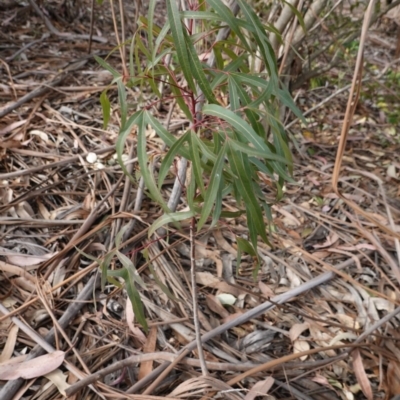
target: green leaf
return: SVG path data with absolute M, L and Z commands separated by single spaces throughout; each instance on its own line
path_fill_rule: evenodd
M 122 77 L 121 76 L 121 74 L 110 66 L 108 63 L 101 58 L 95 55 L 94 56 L 95 60 L 105 69 L 111 73 L 114 79 Z
M 191 71 L 199 87 L 202 91 L 206 99 L 211 103 L 218 103 L 214 95 L 209 82 L 204 72 L 204 68 L 201 64 L 193 44 L 189 36 L 185 30 L 184 35 L 187 47 L 190 64 L 192 69 Z
M 170 88 L 173 94 L 174 95 L 179 107 L 189 121 L 193 121 L 193 116 L 186 103 L 185 100 L 183 93 L 177 86 L 175 81 L 174 81 L 172 76 L 170 74 L 169 78 Z
M 216 14 L 214 12 L 200 11 L 194 11 L 188 10 L 190 11 L 182 11 L 181 14 L 184 19 L 203 20 L 209 21 L 212 22 L 218 22 L 222 21 L 221 17 L 220 17 Z
M 193 211 L 187 211 L 185 212 L 178 212 L 165 214 L 158 218 L 152 225 L 149 230 L 148 235 L 150 237 L 160 228 L 170 223 L 174 223 L 191 218 L 195 215 Z
M 155 54 L 153 50 L 153 33 L 154 15 L 156 4 L 156 0 L 151 0 L 149 1 L 148 10 L 148 20 L 147 39 L 147 43 L 152 57 L 151 60 L 153 60 Z
M 125 283 L 127 293 L 132 305 L 135 316 L 140 324 L 147 333 L 148 327 L 146 319 L 144 313 L 143 305 L 141 300 L 140 295 L 134 284 L 134 281 L 128 269 L 124 267 L 117 270 L 112 270 L 108 271 L 108 280 L 114 284 L 118 287 L 121 286 L 117 280 L 113 279 L 113 277 L 119 277 L 123 279 Z
M 203 176 L 200 158 L 197 138 L 197 134 L 192 130 L 190 130 L 189 145 L 189 150 L 191 158 L 194 177 L 197 184 L 200 189 L 201 194 L 204 198 L 205 194 L 205 190 L 204 187 Z
M 168 173 L 176 155 L 184 147 L 184 143 L 189 141 L 190 136 L 191 132 L 187 131 L 186 133 L 173 144 L 168 152 L 164 158 L 161 164 L 158 177 L 158 186 L 160 190 L 165 178 Z
M 123 266 L 128 271 L 130 279 L 134 282 L 140 285 L 142 288 L 147 289 L 147 288 L 144 282 L 138 273 L 131 260 L 125 255 L 121 252 L 117 250 L 116 255 Z
M 127 280 L 126 282 L 125 280 L 126 286 L 126 288 L 128 296 L 132 304 L 132 306 L 135 316 L 139 323 L 145 331 L 147 334 L 148 330 L 148 325 L 145 316 L 142 302 L 138 291 L 135 287 L 133 283 L 129 282 L 129 280 Z
M 156 272 L 151 262 L 148 265 L 150 272 L 153 276 L 153 277 L 156 282 L 156 283 L 160 288 L 167 296 L 169 299 L 175 302 L 176 302 L 180 301 L 174 296 L 166 285 L 161 281 Z
M 108 125 L 109 122 L 111 109 L 110 102 L 107 95 L 107 91 L 105 90 L 101 93 L 100 98 L 100 102 L 102 107 L 103 117 L 103 129 L 106 129 Z
M 241 251 L 246 253 L 254 257 L 258 257 L 258 255 L 254 248 L 250 242 L 242 238 L 238 237 L 236 237 L 236 242 L 237 240 L 238 247 Z
M 246 155 L 240 152 L 237 152 L 234 148 L 230 146 L 230 150 L 228 153 L 228 158 L 233 172 L 237 175 L 238 179 L 235 183 L 244 201 L 246 208 L 248 224 L 252 238 L 253 247 L 257 247 L 256 234 L 260 235 L 263 240 L 268 244 L 268 240 L 266 236 L 265 227 L 261 208 L 253 192 L 252 182 L 249 178 L 249 172 L 251 168 Z M 250 228 L 254 225 L 254 230 Z
M 219 189 L 222 176 L 222 172 L 224 164 L 226 152 L 226 144 L 224 144 L 220 151 L 218 155 L 217 160 L 213 168 L 209 181 L 209 185 L 206 192 L 205 199 L 200 219 L 197 226 L 198 231 L 201 229 L 209 216 L 212 210 Z
M 117 159 L 120 166 L 123 172 L 130 180 L 134 185 L 136 182 L 132 175 L 130 174 L 125 165 L 122 157 L 124 152 L 125 142 L 127 137 L 131 132 L 134 126 L 138 124 L 143 117 L 143 111 L 139 111 L 130 117 L 121 131 L 118 137 L 116 144 Z
M 193 76 L 192 74 L 184 36 L 182 22 L 180 18 L 180 14 L 177 5 L 176 0 L 167 0 L 167 11 L 168 21 L 170 25 L 179 63 L 185 78 L 191 90 L 196 94 L 196 89 L 193 80 Z
M 242 12 L 246 19 L 249 24 L 254 27 L 254 31 L 253 36 L 258 46 L 269 73 L 272 82 L 277 86 L 278 84 L 278 77 L 277 64 L 275 54 L 273 49 L 269 41 L 268 37 L 262 24 L 252 8 L 248 3 L 242 0 L 237 0 Z
M 241 118 L 232 111 L 225 109 L 218 105 L 210 104 L 203 107 L 203 113 L 207 115 L 212 115 L 224 120 L 230 124 L 237 132 L 243 136 L 257 148 L 268 152 L 269 150 L 267 146 L 263 140 L 246 121 Z
M 118 91 L 119 102 L 120 106 L 121 120 L 121 127 L 123 128 L 126 122 L 127 116 L 127 97 L 124 82 L 123 84 L 122 79 L 118 79 L 117 83 Z
M 231 139 L 230 143 L 235 150 L 240 151 L 248 155 L 249 156 L 262 157 L 263 159 L 272 160 L 286 164 L 292 164 L 292 159 L 288 160 L 281 156 L 271 152 L 270 150 L 266 151 L 256 149 L 247 145 Z
M 251 52 L 251 49 L 246 40 L 239 27 L 237 17 L 236 19 L 231 10 L 220 0 L 207 0 L 207 3 L 211 5 L 211 7 L 215 10 L 222 20 L 226 22 L 230 28 L 237 36 L 240 40 L 248 52 Z
M 165 128 L 150 112 L 146 111 L 144 111 L 145 118 L 146 122 L 152 126 L 156 132 L 159 137 L 163 140 L 166 145 L 170 147 L 175 143 L 177 139 L 169 132 Z M 180 149 L 179 152 L 180 155 L 188 159 L 191 158 L 187 149 Z
M 160 191 L 158 189 L 153 175 L 150 171 L 148 163 L 147 149 L 146 130 L 146 119 L 142 113 L 137 121 L 138 127 L 138 137 L 137 152 L 140 169 L 142 175 L 146 186 L 150 193 L 153 199 L 162 207 L 165 212 L 169 212 L 170 211 L 162 196 Z

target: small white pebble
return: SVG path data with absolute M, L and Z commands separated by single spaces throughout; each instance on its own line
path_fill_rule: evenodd
M 86 161 L 91 164 L 95 163 L 97 159 L 97 155 L 94 153 L 88 153 L 86 157 Z

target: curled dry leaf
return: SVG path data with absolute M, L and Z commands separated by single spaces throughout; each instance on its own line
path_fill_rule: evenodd
M 293 344 L 294 346 L 294 354 L 300 353 L 306 351 L 308 351 L 310 348 L 308 341 L 302 340 L 295 340 Z M 305 355 L 299 358 L 303 361 L 306 360 L 308 356 L 307 355 Z
M 355 375 L 365 397 L 369 400 L 373 400 L 373 395 L 371 385 L 364 368 L 363 363 L 360 352 L 357 348 L 351 352 L 353 359 L 353 367 Z
M 271 377 L 269 377 L 262 381 L 258 381 L 247 394 L 244 400 L 253 400 L 258 396 L 262 396 L 268 393 L 274 383 L 274 379 Z
M 296 340 L 304 331 L 309 329 L 309 323 L 307 322 L 300 324 L 294 324 L 291 328 L 289 334 L 290 334 L 290 338 L 292 342 Z
M 11 358 L 8 362 L 0 364 L 0 380 L 13 380 L 21 378 L 26 379 L 30 379 L 45 375 L 59 367 L 64 362 L 65 353 L 61 351 L 55 351 L 55 352 L 44 355 L 31 360 L 19 362 L 20 363 L 13 363 Z
M 65 374 L 59 369 L 57 369 L 45 375 L 45 377 L 51 381 L 57 388 L 60 394 L 66 397 L 66 393 L 65 390 L 71 386 L 66 382 L 67 378 L 67 375 L 63 375 Z

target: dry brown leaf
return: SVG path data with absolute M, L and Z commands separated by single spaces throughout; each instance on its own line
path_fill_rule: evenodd
M 71 386 L 66 382 L 67 378 L 67 375 L 63 375 L 65 374 L 59 369 L 57 369 L 45 375 L 45 377 L 49 380 L 56 386 L 58 390 L 61 395 L 66 396 L 65 390 Z
M 275 296 L 275 294 L 271 288 L 267 285 L 261 281 L 259 281 L 258 285 L 260 290 L 265 297 L 267 298 L 271 298 Z
M 18 326 L 14 325 L 13 325 L 8 333 L 6 343 L 0 356 L 0 364 L 10 359 L 11 359 L 15 346 L 17 340 L 18 330 L 19 330 Z
M 50 253 L 43 255 L 39 256 L 31 255 L 26 255 L 15 253 L 13 254 L 7 254 L 6 257 L 9 263 L 21 267 L 25 267 L 30 266 L 37 265 L 43 262 L 44 261 L 46 261 L 58 253 Z
M 65 353 L 61 351 L 55 351 L 55 352 L 44 355 L 31 360 L 19 362 L 20 363 L 13 363 L 11 358 L 10 362 L 2 363 L 0 366 L 0 380 L 14 380 L 19 378 L 30 379 L 45 375 L 59 367 L 64 362 Z
M 394 361 L 390 361 L 387 368 L 387 375 L 386 373 L 387 379 L 388 393 L 387 393 L 389 397 L 397 395 L 400 395 L 400 365 L 399 363 Z
M 292 342 L 296 340 L 304 331 L 309 329 L 309 323 L 307 322 L 300 324 L 294 324 L 291 328 L 289 334 L 289 336 Z
M 310 348 L 308 341 L 302 340 L 295 340 L 293 344 L 293 350 L 294 354 L 301 353 L 301 352 L 308 351 Z M 309 357 L 306 355 L 305 355 L 299 358 L 303 361 L 305 360 Z
M 354 349 L 351 354 L 353 358 L 353 367 L 355 375 L 365 397 L 369 400 L 373 400 L 373 395 L 371 385 L 364 368 L 363 363 L 359 349 Z
M 218 278 L 214 275 L 208 272 L 196 272 L 196 283 L 205 286 L 209 287 L 214 288 L 220 283 L 220 279 Z
M 318 249 L 329 247 L 330 247 L 334 244 L 339 240 L 339 236 L 337 233 L 333 232 L 331 232 L 329 236 L 327 238 L 325 242 L 321 244 L 317 244 L 313 245 L 313 248 Z
M 265 379 L 266 380 L 256 382 L 256 383 L 252 388 L 247 394 L 244 400 L 253 400 L 258 396 L 262 396 L 267 394 L 273 385 L 274 383 L 274 378 L 270 377 L 269 377 Z
M 157 328 L 158 327 L 154 326 L 150 329 L 146 342 L 143 347 L 143 353 L 150 353 L 154 352 L 156 348 L 157 332 Z M 145 361 L 141 363 L 138 376 L 138 380 L 142 379 L 151 373 L 153 369 L 153 361 Z
M 20 141 L 11 139 L 10 140 L 2 141 L 0 141 L 0 148 L 7 149 L 14 148 L 18 148 L 22 146 L 22 144 Z
M 214 296 L 207 293 L 206 297 L 206 301 L 207 305 L 210 309 L 212 311 L 217 314 L 222 318 L 226 318 L 229 316 L 229 312 L 222 306 L 220 301 Z

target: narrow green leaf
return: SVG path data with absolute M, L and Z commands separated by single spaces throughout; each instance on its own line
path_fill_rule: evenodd
M 259 150 L 234 140 L 231 140 L 230 143 L 235 150 L 240 151 L 248 155 L 249 156 L 262 157 L 263 159 L 272 160 L 286 164 L 288 164 L 292 163 L 292 160 L 287 160 L 282 156 L 272 153 L 268 148 L 268 151 Z
M 168 152 L 164 158 L 161 164 L 158 177 L 158 188 L 161 189 L 165 178 L 168 173 L 173 162 L 175 157 L 180 150 L 182 150 L 184 143 L 188 141 L 190 137 L 191 131 L 187 131 L 186 133 L 173 144 Z
M 111 109 L 110 101 L 109 101 L 106 90 L 105 90 L 101 93 L 100 98 L 100 102 L 102 107 L 103 117 L 103 129 L 106 129 L 108 125 L 110 117 Z
M 182 11 L 181 14 L 184 19 L 203 20 L 215 22 L 219 22 L 222 21 L 221 17 L 220 17 L 216 14 L 214 12 L 200 11 L 194 11 L 188 10 L 190 11 Z
M 240 29 L 237 20 L 230 9 L 223 2 L 219 0 L 207 0 L 207 3 L 211 5 L 211 7 L 215 10 L 222 20 L 226 22 L 230 28 L 237 36 L 240 40 L 248 52 L 251 52 L 251 49 Z
M 242 238 L 238 237 L 236 237 L 236 239 L 238 246 L 242 252 L 244 252 L 254 257 L 258 257 L 258 255 L 254 248 L 250 242 Z
M 220 151 L 218 155 L 217 160 L 213 168 L 209 181 L 209 185 L 206 192 L 205 199 L 200 219 L 197 227 L 198 231 L 201 229 L 209 216 L 211 212 L 219 189 L 222 176 L 222 172 L 224 164 L 226 152 L 226 144 L 224 144 Z
M 158 218 L 152 225 L 149 230 L 148 235 L 150 237 L 160 228 L 170 223 L 173 223 L 188 219 L 194 216 L 194 212 L 192 211 L 187 211 L 185 212 L 178 212 L 165 214 Z
M 133 283 L 128 280 L 126 282 L 125 280 L 127 293 L 130 300 L 131 301 L 134 314 L 139 323 L 145 331 L 146 332 L 148 332 L 148 326 L 147 321 L 145 317 L 143 305 L 138 291 L 135 287 Z
M 210 228 L 211 229 L 215 226 L 221 217 L 222 209 L 223 195 L 224 181 L 223 174 L 221 180 L 222 181 L 220 181 L 215 200 L 215 204 L 213 212 L 213 216 Z
M 237 0 L 243 14 L 250 25 L 254 26 L 254 31 L 253 36 L 257 43 L 263 59 L 266 64 L 271 80 L 274 84 L 278 85 L 278 77 L 277 64 L 275 54 L 273 49 L 270 43 L 264 27 L 252 8 L 246 1 L 241 0 Z
M 193 116 L 186 103 L 185 100 L 183 93 L 176 85 L 176 83 L 171 75 L 169 75 L 169 80 L 170 86 L 169 86 L 173 94 L 174 95 L 179 107 L 183 112 L 188 120 L 191 121 L 193 120 Z
M 257 246 L 257 240 L 253 241 L 256 234 L 260 235 L 265 242 L 268 242 L 266 235 L 264 222 L 261 208 L 254 194 L 251 180 L 249 178 L 249 172 L 251 168 L 246 155 L 240 152 L 237 152 L 234 148 L 230 146 L 230 150 L 228 153 L 228 158 L 233 172 L 238 176 L 238 180 L 235 182 L 246 206 L 247 217 L 249 229 L 253 225 L 255 230 L 249 232 L 252 236 L 252 242 L 255 247 Z
M 121 252 L 117 250 L 116 255 L 123 266 L 125 268 L 126 268 L 132 281 L 133 281 L 141 286 L 142 288 L 147 289 L 146 285 L 138 273 L 131 260 L 125 255 Z
M 167 146 L 171 147 L 176 141 L 177 139 L 169 132 L 168 131 L 150 112 L 146 111 L 144 111 L 145 118 L 146 122 L 152 126 L 158 135 L 164 142 Z M 187 149 L 179 149 L 179 154 L 184 157 L 188 159 L 191 158 Z
M 141 173 L 143 177 L 145 184 L 151 195 L 154 200 L 162 207 L 165 212 L 169 212 L 170 211 L 161 194 L 159 190 L 155 181 L 154 176 L 149 169 L 147 152 L 146 127 L 146 118 L 141 114 L 137 121 L 138 127 L 138 138 L 137 151 L 139 164 Z
M 136 183 L 134 178 L 129 172 L 124 164 L 122 156 L 123 156 L 124 152 L 125 143 L 126 139 L 131 132 L 134 126 L 138 124 L 143 117 L 143 111 L 139 111 L 130 117 L 121 131 L 118 137 L 116 144 L 117 159 L 120 166 L 123 172 L 130 180 L 134 184 Z
M 136 32 L 135 32 L 132 37 L 130 45 L 129 58 L 129 64 L 130 80 L 134 78 L 135 74 L 134 65 L 134 50 L 136 39 Z
M 215 97 L 212 90 L 209 82 L 204 72 L 204 68 L 201 64 L 193 44 L 189 36 L 185 30 L 184 32 L 184 36 L 186 43 L 188 54 L 189 59 L 191 67 L 191 71 L 199 87 L 202 91 L 205 97 L 210 103 L 214 103 L 219 104 Z
M 150 272 L 153 276 L 153 277 L 156 282 L 156 283 L 160 288 L 167 296 L 169 299 L 175 302 L 176 302 L 180 301 L 174 296 L 166 285 L 161 281 L 154 268 L 153 267 L 152 263 L 149 263 L 148 265 Z
M 220 106 L 212 104 L 204 105 L 203 113 L 207 115 L 212 115 L 217 117 L 228 122 L 238 133 L 242 135 L 258 149 L 263 149 L 266 153 L 269 150 L 263 139 L 259 136 L 257 134 L 254 130 L 248 123 L 233 112 L 234 111 L 227 110 Z
M 189 151 L 191 156 L 192 166 L 193 171 L 195 180 L 200 190 L 202 196 L 205 197 L 205 192 L 203 179 L 203 173 L 200 159 L 198 146 L 197 135 L 193 130 L 190 130 L 189 145 Z
M 230 109 L 234 112 L 239 115 L 240 105 L 240 100 L 237 92 L 237 88 L 234 81 L 229 76 L 228 78 L 228 88 L 230 104 Z
M 153 42 L 153 33 L 154 15 L 156 4 L 156 0 L 150 0 L 148 6 L 148 23 L 147 36 L 147 40 L 149 51 L 151 54 L 151 60 L 153 60 L 155 54 L 153 50 L 154 45 Z
M 114 79 L 122 77 L 121 76 L 121 74 L 113 68 L 105 61 L 101 58 L 95 55 L 94 56 L 95 60 L 105 69 L 111 73 Z
M 114 250 L 106 255 L 100 265 L 101 275 L 101 287 L 103 291 L 104 291 L 107 278 L 111 261 L 115 254 Z
M 126 122 L 127 116 L 127 98 L 125 86 L 121 79 L 118 79 L 117 83 L 118 91 L 118 95 L 120 108 L 121 120 L 121 127 L 123 128 Z
M 173 38 L 180 66 L 190 89 L 196 94 L 196 89 L 193 81 L 193 77 L 190 64 L 185 41 L 183 30 L 182 22 L 180 18 L 180 14 L 177 5 L 176 0 L 167 0 L 167 9 L 168 21 L 170 25 Z
M 148 327 L 146 319 L 144 313 L 143 305 L 141 300 L 140 295 L 134 284 L 134 281 L 127 268 L 121 268 L 117 270 L 112 270 L 108 271 L 108 280 L 118 287 L 121 287 L 120 283 L 113 277 L 118 277 L 123 279 L 125 283 L 126 290 L 129 298 L 131 302 L 135 317 L 144 330 L 147 331 Z

